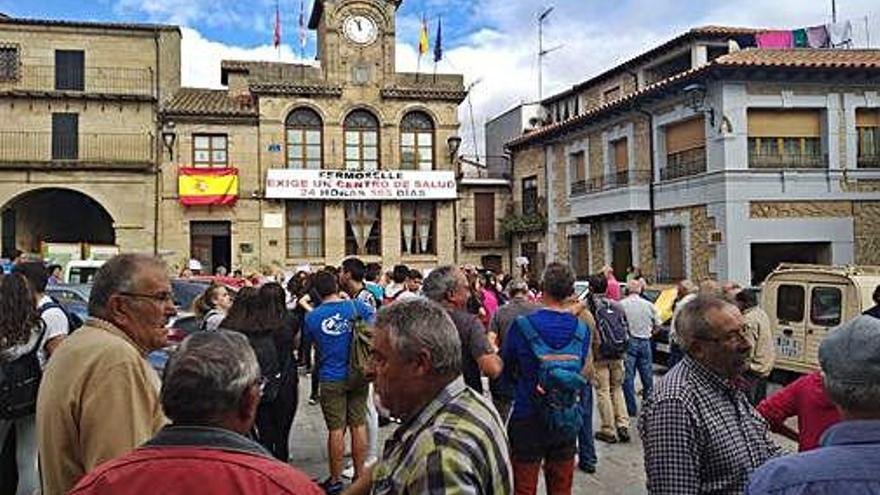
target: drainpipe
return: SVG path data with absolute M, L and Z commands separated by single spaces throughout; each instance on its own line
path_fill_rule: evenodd
M 646 111 L 639 106 L 633 104 L 633 109 L 637 112 L 648 118 L 649 157 L 650 171 L 651 174 L 649 182 L 649 211 L 651 250 L 651 256 L 654 267 L 654 278 L 656 282 L 658 272 L 656 234 L 655 205 L 655 183 L 654 178 L 655 164 L 654 117 L 652 113 Z M 632 76 L 635 83 L 636 91 L 638 91 L 638 77 L 636 73 L 632 71 L 627 71 L 628 74 Z
M 161 86 L 159 83 L 160 73 L 160 47 L 159 43 L 160 33 L 159 28 L 154 28 L 155 63 L 156 69 L 154 81 L 155 86 L 156 98 L 154 104 L 154 111 L 156 118 L 156 131 L 154 134 L 154 151 L 156 154 L 156 164 L 154 174 L 155 178 L 154 211 L 154 231 L 153 242 L 154 256 L 158 256 L 159 250 L 160 222 L 159 218 L 160 214 L 161 190 L 161 177 L 162 171 L 161 164 L 163 153 L 161 139 L 162 118 L 160 113 L 161 109 Z

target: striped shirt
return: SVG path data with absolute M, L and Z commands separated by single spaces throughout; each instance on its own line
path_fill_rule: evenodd
M 497 412 L 484 398 L 465 385 L 462 378 L 458 377 L 445 388 L 413 419 L 399 428 L 386 443 L 381 460 L 374 469 L 372 493 L 376 495 L 395 494 L 509 494 L 513 492 L 513 482 L 505 431 Z

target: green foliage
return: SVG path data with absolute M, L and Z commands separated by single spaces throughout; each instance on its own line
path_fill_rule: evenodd
M 501 231 L 507 236 L 535 232 L 540 232 L 546 230 L 547 226 L 547 219 L 541 212 L 521 215 L 509 214 L 501 221 Z

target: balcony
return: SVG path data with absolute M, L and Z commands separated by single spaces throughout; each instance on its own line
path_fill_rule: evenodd
M 828 158 L 827 154 L 803 153 L 765 154 L 749 152 L 749 168 L 756 169 L 816 169 L 827 168 Z
M 858 156 L 857 161 L 857 167 L 860 168 L 871 169 L 875 169 L 880 168 L 880 154 L 873 155 L 864 155 Z
M 154 97 L 153 73 L 151 69 L 115 67 L 87 67 L 83 69 L 82 79 L 83 85 L 73 83 L 69 80 L 61 81 L 56 76 L 55 67 L 51 65 L 21 65 L 18 80 L 0 83 L 0 90 L 39 91 L 43 92 L 60 91 L 87 94 L 101 94 L 106 95 Z
M 665 181 L 688 177 L 704 173 L 707 171 L 705 148 L 701 147 L 666 156 L 667 158 L 667 166 L 660 169 L 660 180 Z
M 570 186 L 572 196 L 584 195 L 604 191 L 638 185 L 646 185 L 650 183 L 651 179 L 651 172 L 646 170 L 630 170 L 626 171 L 610 173 L 600 177 L 572 182 Z
M 494 225 L 490 237 L 489 232 L 477 232 L 478 228 L 475 224 L 475 220 L 462 218 L 460 225 L 460 230 L 459 234 L 464 248 L 473 249 L 495 249 L 507 247 L 507 240 L 505 235 L 503 219 L 494 219 Z
M 154 162 L 154 137 L 150 134 L 79 133 L 75 140 L 53 139 L 52 132 L 0 131 L 0 168 L 27 168 L 35 166 L 39 168 L 88 169 L 112 169 L 117 168 L 128 169 L 149 168 Z
M 649 185 L 652 180 L 652 172 L 647 170 L 630 170 L 607 174 L 603 176 L 571 183 L 571 215 L 580 218 L 585 218 L 611 214 L 635 211 L 648 211 L 650 206 L 649 197 Z

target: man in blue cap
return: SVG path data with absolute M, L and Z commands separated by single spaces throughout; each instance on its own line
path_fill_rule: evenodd
M 880 483 L 880 424 L 880 320 L 869 316 L 859 316 L 843 325 L 828 335 L 820 345 L 819 358 L 824 378 L 824 385 L 829 396 L 842 412 L 843 421 L 829 428 L 823 436 L 820 449 L 773 460 L 755 472 L 746 493 L 750 495 L 791 493 L 834 494 L 876 493 Z

